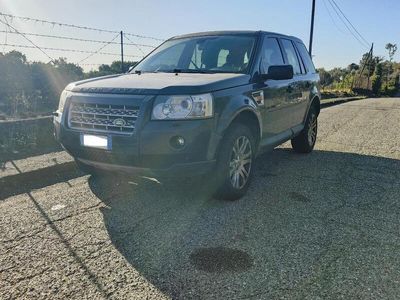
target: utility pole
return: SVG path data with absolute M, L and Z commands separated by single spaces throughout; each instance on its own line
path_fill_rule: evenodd
M 367 55 L 367 57 L 365 61 L 364 61 L 356 83 L 357 85 L 357 87 L 359 87 L 361 82 L 361 78 L 364 70 L 367 64 L 368 63 L 372 60 L 373 50 L 373 42 L 371 46 L 371 47 Z M 355 81 L 355 77 L 352 83 L 351 88 L 352 89 L 353 89 Z M 368 86 L 369 84 L 369 80 L 370 78 L 369 73 L 368 74 Z M 370 64 L 367 71 L 370 72 Z
M 121 51 L 121 72 L 124 73 L 124 61 L 123 46 L 123 31 L 120 31 Z
M 314 24 L 315 8 L 315 4 L 316 0 L 312 0 L 312 6 L 311 23 L 310 33 L 309 46 L 309 52 L 311 59 L 312 57 L 312 48 L 313 38 Z
M 370 58 L 368 68 L 368 73 L 367 88 L 369 91 L 370 82 L 371 66 L 371 64 L 373 56 L 373 49 L 374 45 L 373 42 L 370 50 Z

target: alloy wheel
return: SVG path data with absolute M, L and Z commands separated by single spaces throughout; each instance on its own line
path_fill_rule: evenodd
M 308 130 L 308 141 L 310 146 L 313 145 L 314 145 L 316 139 L 317 131 L 317 119 L 314 113 L 310 117 L 310 124 Z
M 229 173 L 232 186 L 237 189 L 242 189 L 246 184 L 249 178 L 252 165 L 252 149 L 250 140 L 245 136 L 240 136 L 235 140 L 232 151 L 229 166 Z

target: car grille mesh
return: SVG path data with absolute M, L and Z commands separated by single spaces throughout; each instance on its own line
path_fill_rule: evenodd
M 87 131 L 109 133 L 132 134 L 134 130 L 139 110 L 139 107 L 127 105 L 101 104 L 84 103 L 72 102 L 69 110 L 68 119 L 68 124 L 71 129 L 75 129 Z

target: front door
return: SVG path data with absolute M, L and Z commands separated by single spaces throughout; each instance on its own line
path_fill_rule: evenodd
M 259 105 L 263 120 L 263 140 L 267 141 L 273 139 L 279 134 L 290 128 L 290 124 L 285 114 L 285 106 L 287 105 L 286 96 L 288 85 L 292 80 L 269 80 L 256 84 L 253 91 L 253 97 Z M 267 73 L 269 66 L 276 65 L 283 65 L 284 61 L 282 53 L 277 39 L 272 37 L 264 37 L 261 53 L 260 68 L 261 73 Z M 262 102 L 256 100 L 262 98 Z

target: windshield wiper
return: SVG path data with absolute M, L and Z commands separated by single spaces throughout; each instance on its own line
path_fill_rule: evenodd
M 214 73 L 213 71 L 205 70 L 189 69 L 176 69 L 178 68 L 172 70 L 173 73 L 198 73 L 207 74 Z
M 136 71 L 129 73 L 131 74 L 135 74 L 140 75 L 146 73 L 157 73 L 160 71 L 149 71 L 135 70 Z

